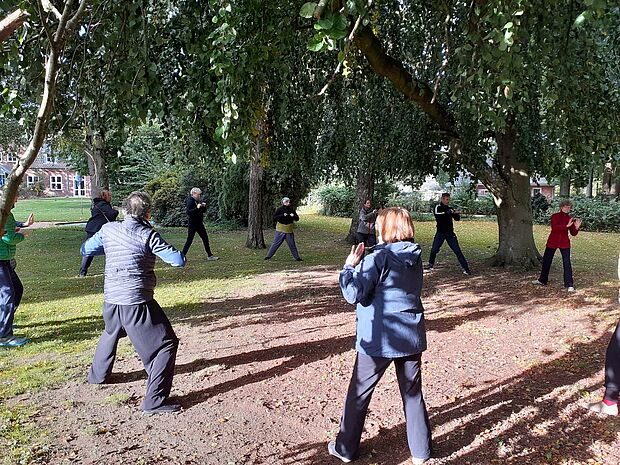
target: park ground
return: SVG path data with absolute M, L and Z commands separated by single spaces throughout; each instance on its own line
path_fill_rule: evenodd
M 140 363 L 127 340 L 121 343 L 112 385 L 90 386 L 84 380 L 102 325 L 101 319 L 103 258 L 96 258 L 88 278 L 77 278 L 82 231 L 76 227 L 36 229 L 18 249 L 18 271 L 27 290 L 17 318 L 18 331 L 34 341 L 22 349 L 0 350 L 0 459 L 3 463 L 98 464 L 340 464 L 326 453 L 326 444 L 337 432 L 340 413 L 354 359 L 354 308 L 343 301 L 337 285 L 338 271 L 349 249 L 342 239 L 347 228 L 347 220 L 303 214 L 296 235 L 304 262 L 294 262 L 285 247 L 269 262 L 263 260 L 264 252 L 244 249 L 245 231 L 212 230 L 210 237 L 219 262 L 208 262 L 195 242 L 185 269 L 173 269 L 159 263 L 156 298 L 168 314 L 181 341 L 172 396 L 185 407 L 179 415 L 145 417 L 139 409 L 146 380 Z M 620 464 L 620 419 L 597 417 L 581 407 L 601 396 L 605 347 L 620 313 L 615 272 L 620 235 L 582 232 L 572 243 L 577 293 L 570 295 L 563 291 L 559 256 L 554 264 L 551 283 L 545 288 L 530 285 L 537 273 L 492 268 L 486 264 L 497 242 L 497 226 L 494 222 L 464 221 L 457 226 L 458 237 L 475 274 L 464 277 L 448 248 L 440 253 L 436 270 L 425 278 L 424 291 L 429 347 L 423 358 L 424 390 L 433 429 L 435 452 L 430 464 Z M 404 465 L 409 457 L 395 373 L 390 369 L 376 390 L 366 424 L 359 464 Z M 417 223 L 417 237 L 427 258 L 435 224 Z M 164 229 L 162 234 L 178 247 L 184 243 L 183 229 Z M 537 244 L 542 251 L 548 228 L 535 226 Z M 20 201 L 17 217 L 23 216 L 29 205 Z M 55 213 L 40 220 L 60 221 Z M 81 219 L 75 207 L 72 221 Z

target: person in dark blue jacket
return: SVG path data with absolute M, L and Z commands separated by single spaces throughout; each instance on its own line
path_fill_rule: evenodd
M 449 206 L 450 198 L 450 193 L 443 193 L 441 197 L 441 202 L 435 206 L 433 211 L 436 221 L 436 231 L 431 249 L 427 271 L 432 271 L 435 263 L 435 259 L 445 240 L 456 256 L 466 276 L 471 274 L 469 266 L 467 261 L 463 254 L 459 245 L 457 237 L 454 231 L 453 221 L 460 221 L 460 214 Z
M 145 397 L 143 403 L 143 410 L 150 414 L 174 412 L 180 410 L 180 405 L 168 402 L 173 380 L 175 362 L 178 345 L 178 339 L 165 313 L 154 298 L 156 279 L 154 268 L 157 257 L 174 267 L 184 267 L 185 256 L 164 240 L 150 225 L 151 201 L 149 196 L 142 192 L 132 192 L 123 204 L 125 215 L 123 222 L 112 222 L 104 225 L 101 230 L 83 244 L 81 251 L 83 256 L 106 255 L 103 314 L 105 328 L 98 343 L 88 378 L 90 384 L 101 384 L 109 382 L 116 354 L 118 340 L 127 335 L 143 362 L 148 377 Z
M 95 235 L 101 228 L 105 224 L 109 222 L 115 221 L 119 213 L 118 210 L 114 209 L 111 204 L 112 196 L 110 191 L 106 189 L 101 191 L 99 196 L 92 200 L 91 216 L 85 226 L 86 240 Z M 85 277 L 92 262 L 93 258 L 92 256 L 84 256 L 82 259 L 79 275 L 81 277 Z
M 188 217 L 188 233 L 185 245 L 182 250 L 182 252 L 186 256 L 197 232 L 200 237 L 201 237 L 208 261 L 214 261 L 220 259 L 213 254 L 210 248 L 209 239 L 204 224 L 204 216 L 206 209 L 206 203 L 200 201 L 200 197 L 202 192 L 199 188 L 195 187 L 190 190 L 190 195 L 186 200 L 186 213 Z
M 427 347 L 423 305 L 420 298 L 423 280 L 421 249 L 414 241 L 414 228 L 408 211 L 402 208 L 386 208 L 379 213 L 376 222 L 378 245 L 364 258 L 365 247 L 363 243 L 353 246 L 339 277 L 341 289 L 346 302 L 356 305 L 357 328 L 356 335 L 356 359 L 337 438 L 328 444 L 328 453 L 347 463 L 357 458 L 364 422 L 373 391 L 389 365 L 394 362 L 405 413 L 408 442 L 414 465 L 424 463 L 431 456 L 431 429 L 421 387 L 421 354 Z

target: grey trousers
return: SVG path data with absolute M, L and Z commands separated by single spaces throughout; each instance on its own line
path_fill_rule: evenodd
M 421 369 L 421 354 L 394 359 L 369 356 L 358 352 L 351 380 L 345 402 L 344 411 L 341 420 L 339 433 L 336 440 L 336 451 L 341 455 L 352 460 L 357 458 L 365 419 L 374 389 L 392 361 L 394 362 L 405 414 L 407 437 L 411 455 L 416 458 L 424 459 L 431 456 L 431 430 L 427 411 L 422 392 Z
M 136 305 L 118 305 L 104 302 L 103 313 L 105 328 L 98 343 L 87 381 L 92 384 L 99 384 L 106 383 L 111 375 L 117 349 L 118 342 L 121 337 L 128 336 L 131 342 L 141 358 L 148 376 L 146 394 L 143 403 L 143 409 L 148 410 L 160 407 L 167 399 L 171 390 L 178 344 L 178 340 L 168 319 L 156 300 Z
M 283 242 L 286 240 L 288 246 L 295 260 L 300 258 L 295 242 L 294 237 L 294 233 L 284 233 L 276 230 L 274 240 L 268 252 L 266 257 L 271 258 L 275 253 Z

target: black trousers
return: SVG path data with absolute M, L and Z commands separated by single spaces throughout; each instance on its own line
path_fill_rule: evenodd
M 187 239 L 182 251 L 183 254 L 186 255 L 194 239 L 196 232 L 200 236 L 203 242 L 204 248 L 208 256 L 212 256 L 213 255 L 210 248 L 208 236 L 205 228 L 203 223 L 192 223 L 190 222 L 188 226 L 188 232 Z
M 619 322 L 611 338 L 606 351 L 605 368 L 605 392 L 604 399 L 616 402 L 619 400 L 620 386 L 620 322 Z
M 421 354 L 394 359 L 390 358 L 372 357 L 358 352 L 346 398 L 344 410 L 341 420 L 339 433 L 336 440 L 336 451 L 341 455 L 352 460 L 358 456 L 361 436 L 365 419 L 374 389 L 390 364 L 394 362 L 405 414 L 407 437 L 411 455 L 416 458 L 424 459 L 431 456 L 431 430 L 427 411 L 422 392 L 421 367 Z
M 356 235 L 357 239 L 357 243 L 364 243 L 365 247 L 372 247 L 376 245 L 376 235 L 374 234 L 368 234 L 357 232 Z
M 132 344 L 138 353 L 148 375 L 146 393 L 143 403 L 143 409 L 148 410 L 160 407 L 167 399 L 171 390 L 178 343 L 178 339 L 167 317 L 155 299 L 151 301 L 135 305 L 118 305 L 104 302 L 103 313 L 105 328 L 98 343 L 87 381 L 92 384 L 101 384 L 107 382 L 112 372 L 116 354 L 118 342 L 122 337 L 128 336 Z
M 429 258 L 429 264 L 432 268 L 435 262 L 436 256 L 439 252 L 444 242 L 445 241 L 455 254 L 463 270 L 470 272 L 468 263 L 459 245 L 457 237 L 454 233 L 446 233 L 436 232 L 433 241 Z
M 83 256 L 82 258 L 80 270 L 79 274 L 85 276 L 93 260 L 94 256 Z M 86 236 L 85 240 L 87 240 L 92 237 L 95 233 L 86 232 Z
M 574 287 L 573 278 L 572 267 L 570 259 L 570 248 L 560 248 L 563 262 L 563 269 L 564 287 Z M 539 279 L 540 283 L 547 284 L 552 261 L 557 248 L 547 248 L 546 248 L 544 253 L 541 273 Z

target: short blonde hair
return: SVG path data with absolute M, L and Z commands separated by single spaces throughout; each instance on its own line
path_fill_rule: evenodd
M 382 241 L 386 243 L 391 243 L 408 240 L 414 241 L 415 231 L 411 217 L 408 211 L 401 207 L 393 207 L 382 209 L 379 213 L 376 220 L 376 228 L 378 233 L 381 237 Z

